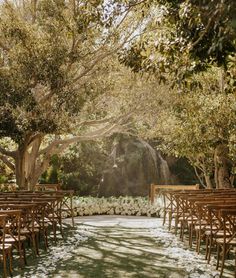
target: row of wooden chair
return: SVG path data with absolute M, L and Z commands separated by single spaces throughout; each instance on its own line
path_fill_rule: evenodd
M 197 253 L 199 253 L 204 242 L 205 257 L 208 263 L 210 262 L 213 249 L 216 249 L 217 260 L 216 267 L 218 269 L 221 261 L 220 277 L 222 277 L 224 269 L 226 257 L 230 254 L 232 250 L 236 253 L 236 189 L 225 189 L 219 190 L 214 189 L 210 190 L 194 190 L 182 191 L 184 190 L 163 191 L 162 195 L 164 199 L 163 218 L 163 223 L 164 225 L 167 221 L 169 230 L 173 229 L 176 235 L 178 232 L 182 241 L 186 235 L 187 236 L 190 248 L 195 243 Z M 235 266 L 235 278 L 236 276 L 236 264 Z
M 38 257 L 39 253 L 39 239 L 43 238 L 44 247 L 46 251 L 48 247 L 48 239 L 49 231 L 52 229 L 54 241 L 57 242 L 57 234 L 59 231 L 63 238 L 62 217 L 62 213 L 64 209 L 69 209 L 73 217 L 73 209 L 72 202 L 68 202 L 68 195 L 71 200 L 72 192 L 63 191 L 51 192 L 41 192 L 19 191 L 15 192 L 0 192 L 0 250 L 3 260 L 3 277 L 7 277 L 8 273 L 12 274 L 12 250 L 16 247 L 19 258 L 20 267 L 23 268 L 26 263 L 25 243 L 28 242 L 32 247 L 33 254 Z M 74 218 L 72 223 L 74 226 Z

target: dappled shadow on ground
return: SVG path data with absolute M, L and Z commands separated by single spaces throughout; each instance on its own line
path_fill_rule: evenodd
M 135 237 L 134 234 L 130 234 L 126 235 L 126 230 L 124 229 L 116 231 L 116 236 L 112 236 L 112 231 L 109 229 L 100 227 L 97 231 L 97 237 L 90 239 L 78 249 L 78 254 L 74 256 L 73 260 L 66 263 L 67 277 L 71 277 L 71 275 L 80 275 L 80 277 L 159 277 L 184 277 L 185 273 L 184 271 L 180 269 L 176 270 L 173 263 L 167 261 L 165 257 L 163 257 L 160 250 L 155 246 L 155 242 L 150 238 L 145 237 L 141 235 Z M 57 272 L 59 274 L 64 278 L 66 273 L 62 270 Z
M 178 263 L 179 258 L 169 253 L 165 239 L 171 244 L 171 240 L 165 231 L 160 232 L 161 240 L 156 240 L 150 232 L 151 227 L 153 230 L 159 223 L 157 220 L 144 218 L 139 220 L 133 219 L 104 217 L 106 218 L 88 218 L 78 223 L 74 230 L 66 229 L 66 236 L 64 240 L 60 240 L 57 245 L 51 247 L 48 253 L 42 251 L 40 258 L 36 259 L 32 257 L 28 260 L 28 265 L 23 272 L 19 272 L 13 277 L 38 278 L 48 277 L 59 278 L 69 277 L 80 278 L 123 278 L 127 277 L 154 278 L 168 278 L 199 277 L 203 278 L 208 277 L 215 277 L 203 272 L 205 262 L 198 272 L 190 274 L 188 270 L 182 265 Z M 180 248 L 177 252 L 185 251 Z

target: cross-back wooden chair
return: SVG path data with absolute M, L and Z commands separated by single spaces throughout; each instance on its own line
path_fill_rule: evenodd
M 35 256 L 39 255 L 38 242 L 38 236 L 39 230 L 35 225 L 36 214 L 37 212 L 36 208 L 36 204 L 26 202 L 28 203 L 14 203 L 16 204 L 11 203 L 6 205 L 6 209 L 7 208 L 14 210 L 20 210 L 21 212 L 21 220 L 20 235 L 26 237 L 32 245 Z M 0 201 L 0 206 L 3 205 Z
M 75 224 L 74 217 L 74 212 L 73 201 L 74 191 L 72 190 L 68 190 L 64 191 L 60 190 L 61 191 L 56 191 L 56 196 L 61 197 L 61 214 L 64 211 L 69 211 L 69 212 L 71 216 L 72 225 L 74 228 Z
M 57 227 L 58 225 L 62 236 L 63 236 L 62 222 L 61 209 L 62 200 L 63 196 L 47 196 L 39 194 L 29 194 L 23 195 L 18 193 L 16 197 L 11 197 L 7 196 L 4 200 L 8 202 L 15 203 L 24 203 L 28 202 L 35 203 L 43 202 L 44 204 L 44 223 L 43 221 L 44 228 L 47 226 L 45 225 L 51 225 L 52 227 L 54 239 L 55 243 L 57 239 L 56 235 Z M 46 230 L 47 229 L 44 229 L 44 233 L 45 237 L 47 237 L 45 232 Z M 0 201 L 1 203 L 1 199 L 0 197 Z M 41 209 L 42 211 L 42 206 Z
M 221 254 L 221 266 L 220 277 L 222 277 L 224 269 L 224 267 L 226 256 L 230 251 L 233 247 L 235 251 L 236 245 L 236 206 L 235 208 L 227 209 L 221 209 L 219 212 L 221 219 L 223 227 L 223 236 L 222 238 L 218 238 L 216 239 L 217 247 L 217 269 L 219 266 L 220 256 Z M 236 263 L 235 265 L 235 278 L 236 276 Z
M 210 262 L 211 256 L 212 251 L 213 247 L 216 247 L 216 241 L 218 238 L 222 238 L 224 234 L 223 228 L 223 224 L 221 218 L 219 214 L 219 210 L 222 209 L 232 208 L 236 208 L 236 203 L 234 202 L 229 202 L 225 203 L 225 200 L 224 202 L 220 202 L 210 203 L 206 206 L 209 213 L 210 223 L 210 229 L 207 229 L 205 232 L 206 255 L 205 257 L 208 263 Z
M 3 215 L 4 214 L 0 215 L 0 254 L 3 264 L 3 278 L 8 277 L 8 272 L 12 277 L 12 245 L 10 244 L 5 243 L 6 230 L 7 218 L 8 218 L 7 214 Z M 9 262 L 9 268 L 8 265 L 8 260 Z
M 44 211 L 44 223 L 50 224 L 52 227 L 54 240 L 56 243 L 57 239 L 57 228 L 59 225 L 59 230 L 63 238 L 62 220 L 61 207 L 62 202 L 62 198 L 57 196 L 55 197 L 47 197 L 37 198 L 33 198 L 33 201 L 38 202 L 46 202 L 46 205 Z
M 21 225 L 21 218 L 22 220 L 21 210 L 16 210 L 6 209 L 6 208 L 5 204 L 3 207 L 0 203 L 0 215 L 3 215 L 7 214 L 8 216 L 8 220 L 6 226 L 5 242 L 6 244 L 10 244 L 17 249 L 17 250 L 19 254 L 19 259 L 20 267 L 23 268 L 26 263 L 26 259 L 25 248 L 24 244 L 27 238 L 23 235 L 21 235 L 20 231 L 22 226 Z

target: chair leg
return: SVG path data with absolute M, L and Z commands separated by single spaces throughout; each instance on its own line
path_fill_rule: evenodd
M 53 223 L 52 227 L 53 225 L 53 230 L 54 242 L 56 243 L 57 242 L 56 233 L 56 224 L 54 221 Z
M 166 221 L 166 210 L 164 210 L 163 215 L 163 221 L 162 225 L 164 226 Z
M 26 255 L 25 249 L 24 242 L 19 242 L 18 246 L 17 247 L 19 255 L 20 259 L 19 257 L 20 263 L 20 268 L 23 269 L 26 264 L 27 266 Z
M 14 245 L 16 248 L 19 255 L 19 266 L 22 270 L 24 266 L 25 266 L 24 259 L 24 253 L 23 249 L 22 242 L 18 241 L 16 245 Z
M 46 252 L 49 246 L 48 243 L 48 234 L 46 226 L 43 230 L 43 234 L 44 246 Z
M 64 238 L 63 230 L 62 225 L 62 220 L 60 217 L 59 221 L 60 231 L 62 238 Z
M 178 218 L 176 215 L 175 220 L 175 235 L 177 235 L 178 226 L 179 220 L 178 222 Z
M 201 253 L 200 252 L 201 240 L 201 231 L 199 228 L 198 234 L 199 232 L 198 236 L 197 247 L 197 254 Z
M 40 255 L 39 252 L 39 248 L 40 236 L 40 232 L 39 232 L 35 234 L 35 240 L 37 255 L 39 256 Z
M 44 248 L 46 252 L 48 249 L 48 232 L 46 227 L 43 227 L 42 231 L 42 235 L 44 244 Z M 40 232 L 39 234 L 39 240 L 40 238 Z
M 189 247 L 192 248 L 192 244 L 193 234 L 193 224 L 191 223 L 189 227 Z
M 205 253 L 206 251 L 205 256 L 205 260 L 209 259 L 208 258 L 209 250 L 209 237 L 210 236 L 206 235 L 205 243 L 206 247 L 206 249 Z
M 236 247 L 235 250 L 235 270 L 234 277 L 236 278 Z
M 168 228 L 170 232 L 171 229 L 172 215 L 172 212 L 169 212 L 169 227 Z
M 212 248 L 213 238 L 211 234 L 210 238 L 208 250 L 208 255 L 207 259 L 208 265 L 210 263 L 211 255 Z
M 180 223 L 180 237 L 181 241 L 183 241 L 184 233 L 184 227 L 185 229 L 184 224 L 184 220 L 181 220 Z
M 7 271 L 7 256 L 5 252 L 3 250 L 3 276 L 4 278 L 8 276 Z
M 9 257 L 9 268 L 10 274 L 12 277 L 13 271 L 13 259 L 12 250 L 11 248 L 8 255 Z
M 182 223 L 182 227 L 180 236 L 181 240 L 182 241 L 183 241 L 184 235 L 185 225 L 183 220 Z
M 221 245 L 217 244 L 217 262 L 216 267 L 217 271 L 219 267 L 220 253 L 220 246 Z
M 72 222 L 72 226 L 75 227 L 74 215 L 73 204 L 72 202 L 74 201 L 71 199 L 71 216 Z
M 196 230 L 196 252 L 198 252 L 198 248 L 199 236 L 199 230 Z
M 36 235 L 34 232 L 31 236 L 32 240 L 33 248 L 35 256 L 38 256 L 39 254 L 37 243 Z
M 222 250 L 222 261 L 221 266 L 220 277 L 222 277 L 223 273 L 225 260 L 226 252 L 226 247 L 224 243 Z

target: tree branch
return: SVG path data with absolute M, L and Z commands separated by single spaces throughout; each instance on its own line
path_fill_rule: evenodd
M 6 156 L 11 156 L 9 157 L 15 158 L 16 155 L 16 151 L 9 151 L 4 148 L 0 146 L 0 153 L 1 153 Z
M 189 50 L 191 50 L 202 40 L 209 30 L 211 25 L 211 24 L 216 16 L 217 16 L 218 10 L 217 10 L 215 11 L 214 11 L 213 15 L 209 18 L 206 28 L 202 31 L 198 39 L 194 42 L 193 42 L 189 48 Z
M 15 171 L 15 167 L 13 163 L 9 161 L 9 159 L 4 155 L 0 155 L 0 158 L 5 165 L 9 167 L 12 171 Z
M 30 146 L 33 142 L 33 141 L 37 139 L 41 139 L 42 137 L 43 136 L 39 133 L 37 133 L 35 134 L 30 137 L 28 145 Z
M 110 123 L 104 127 L 101 128 L 91 132 L 84 135 L 79 136 L 75 136 L 71 138 L 62 139 L 53 141 L 51 144 L 39 152 L 39 155 L 46 154 L 52 151 L 52 149 L 57 148 L 61 145 L 67 144 L 71 144 L 80 141 L 93 140 L 102 138 L 110 135 L 115 132 L 116 129 L 120 129 L 120 125 L 116 124 L 111 125 Z
M 205 188 L 206 188 L 206 186 L 199 174 L 197 170 L 196 166 L 193 166 L 195 173 L 195 174 L 199 181 L 201 185 Z

